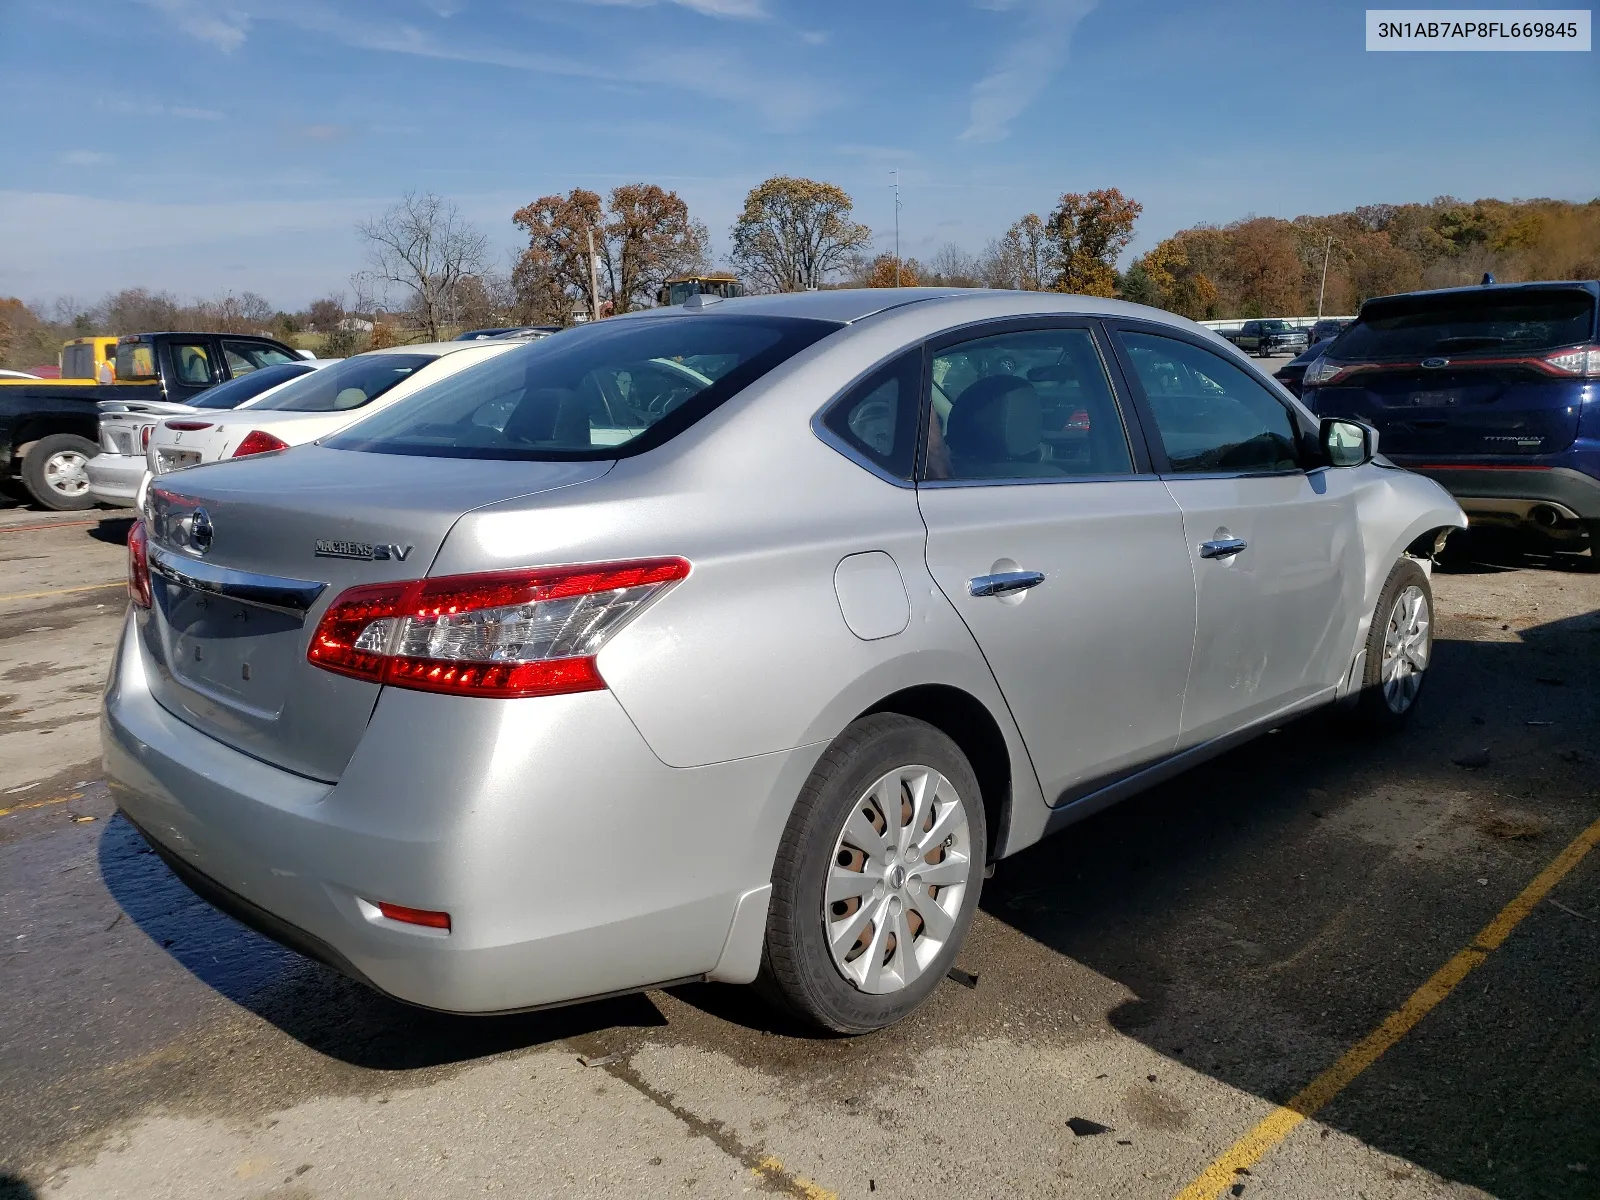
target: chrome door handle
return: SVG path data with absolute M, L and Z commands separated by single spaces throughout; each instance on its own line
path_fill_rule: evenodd
M 1013 571 L 975 577 L 968 581 L 969 594 L 974 597 L 996 596 L 1030 589 L 1044 582 L 1046 577 L 1043 573 L 1034 571 Z
M 1200 554 L 1202 558 L 1211 559 L 1227 558 L 1237 554 L 1246 549 L 1248 544 L 1246 540 L 1238 538 L 1226 538 L 1213 540 L 1202 543 L 1200 547 Z

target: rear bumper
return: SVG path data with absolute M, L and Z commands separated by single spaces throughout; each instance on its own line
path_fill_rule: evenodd
M 1540 504 L 1553 506 L 1569 520 L 1600 521 L 1600 478 L 1570 466 L 1525 466 L 1518 464 L 1457 464 L 1406 456 L 1390 456 L 1397 465 L 1434 479 L 1449 491 L 1470 516 L 1493 520 L 1524 515 Z
M 131 506 L 134 502 L 146 470 L 146 462 L 142 456 L 111 454 L 103 452 L 88 460 L 89 494 L 97 501 L 124 507 Z
M 242 754 L 177 719 L 154 700 L 146 683 L 144 653 L 130 623 L 124 632 L 103 707 L 101 729 L 107 774 L 119 807 L 196 892 L 260 931 L 406 1002 L 462 1014 L 517 1011 L 704 976 L 746 982 L 756 972 L 776 840 L 815 753 L 794 751 L 691 769 L 671 769 L 655 758 L 609 692 L 513 701 L 471 700 L 392 690 L 382 696 L 367 733 L 337 785 L 310 780 Z M 396 923 L 377 913 L 378 901 L 450 913 L 449 933 Z

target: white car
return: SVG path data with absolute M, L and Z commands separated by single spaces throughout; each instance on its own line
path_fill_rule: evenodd
M 320 439 L 399 401 L 424 386 L 525 344 L 516 341 L 434 343 L 365 352 L 288 384 L 224 414 L 193 413 L 164 420 L 153 428 L 148 445 L 148 465 L 152 476 L 226 459 L 285 449 Z
M 304 375 L 342 360 L 334 358 L 274 364 L 247 372 L 199 394 L 190 403 L 138 400 L 103 401 L 98 403 L 100 452 L 88 461 L 89 495 L 95 502 L 120 507 L 135 505 L 148 470 L 147 451 L 152 431 L 163 418 L 204 411 L 229 410 L 263 396 Z

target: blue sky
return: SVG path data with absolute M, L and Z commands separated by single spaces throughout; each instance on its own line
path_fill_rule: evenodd
M 948 241 L 975 252 L 1026 211 L 1047 212 L 1059 193 L 1115 185 L 1145 204 L 1134 252 L 1194 222 L 1336 211 L 1363 203 L 1465 196 L 1591 198 L 1600 193 L 1600 71 L 1595 54 L 1378 54 L 1365 52 L 1362 4 L 1132 0 L 923 0 L 919 3 L 746 0 L 0 0 L 0 295 L 93 297 L 140 283 L 189 295 L 252 290 L 289 309 L 345 286 L 362 253 L 351 226 L 412 188 L 446 194 L 487 231 L 508 261 L 517 243 L 510 212 L 539 194 L 646 179 L 676 189 L 710 228 L 720 253 L 746 190 L 774 172 L 830 179 L 848 189 L 882 249 L 892 248 L 891 168 L 902 170 L 902 251 L 924 258 Z

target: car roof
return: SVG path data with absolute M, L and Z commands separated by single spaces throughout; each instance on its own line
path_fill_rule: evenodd
M 687 313 L 714 312 L 719 314 L 799 317 L 850 324 L 884 312 L 914 304 L 936 302 L 942 306 L 959 305 L 985 309 L 1003 301 L 1006 307 L 1014 307 L 1015 300 L 1026 297 L 1032 310 L 1039 312 L 1172 319 L 1172 314 L 1112 299 L 1067 293 L 1006 291 L 997 289 L 916 287 L 836 289 L 728 298 L 709 303 L 651 308 L 611 319 L 648 319 Z
M 398 345 L 365 351 L 353 357 L 362 357 L 383 354 L 424 354 L 436 357 L 466 351 L 503 347 L 515 343 L 503 342 L 493 339 L 485 339 L 480 341 L 460 342 L 451 341 Z
M 1584 290 L 1593 296 L 1600 297 L 1600 282 L 1579 280 L 1540 280 L 1515 283 L 1503 283 L 1471 285 L 1451 288 L 1422 290 L 1372 297 L 1363 303 L 1363 309 L 1374 302 L 1413 298 L 1461 295 L 1488 295 L 1525 290 Z

